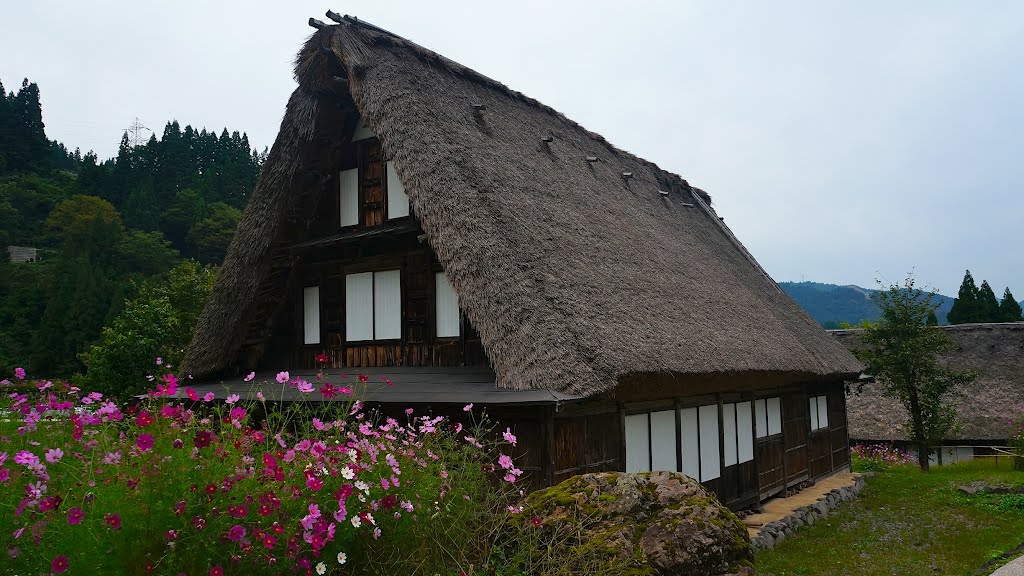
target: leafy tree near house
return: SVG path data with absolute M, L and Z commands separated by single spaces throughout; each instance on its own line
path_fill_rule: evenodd
M 969 270 L 967 270 L 952 308 L 948 314 L 947 319 L 950 324 L 960 324 L 974 322 L 978 321 L 978 289 Z
M 192 260 L 186 260 L 168 272 L 164 277 L 143 282 L 138 288 L 138 292 L 108 326 L 104 327 L 99 341 L 81 356 L 88 371 L 80 381 L 88 389 L 121 396 L 143 393 L 150 385 L 145 376 L 154 372 L 154 358 L 161 357 L 169 364 L 177 366 L 189 341 L 206 299 L 212 289 L 215 273 L 211 268 L 204 267 Z
M 950 403 L 949 394 L 954 388 L 968 383 L 976 377 L 972 373 L 956 371 L 942 366 L 937 362 L 937 354 L 953 346 L 952 340 L 939 328 L 926 325 L 929 314 L 937 308 L 933 301 L 936 292 L 925 292 L 915 288 L 913 276 L 909 276 L 903 286 L 893 285 L 875 295 L 882 314 L 878 322 L 866 327 L 862 337 L 864 347 L 854 354 L 865 364 L 867 373 L 876 377 L 884 384 L 884 395 L 899 401 L 905 407 L 910 418 L 908 427 L 911 443 L 917 448 L 919 467 L 927 473 L 929 453 L 955 428 L 956 414 L 955 407 Z
M 998 322 L 1000 318 L 999 307 L 999 303 L 991 287 L 985 279 L 978 290 L 977 296 L 978 314 L 975 321 L 980 322 Z
M 1024 317 L 1021 306 L 1016 300 L 1008 287 L 1004 291 L 1003 297 L 999 307 L 999 317 L 998 321 L 1005 322 L 1015 322 L 1024 321 Z

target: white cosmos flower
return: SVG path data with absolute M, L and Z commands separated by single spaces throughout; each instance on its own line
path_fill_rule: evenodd
M 361 524 L 361 520 L 360 520 L 359 516 L 353 516 L 351 519 L 351 524 L 352 524 L 354 528 L 359 528 Z
M 339 552 L 337 556 L 337 560 L 339 564 L 345 564 L 347 561 L 347 555 L 343 552 Z
M 323 562 L 319 562 L 315 567 L 317 574 L 321 575 L 325 574 L 326 570 L 326 566 Z
M 341 470 L 341 474 L 344 479 L 349 480 L 353 479 L 355 475 L 351 468 L 347 466 L 343 466 Z

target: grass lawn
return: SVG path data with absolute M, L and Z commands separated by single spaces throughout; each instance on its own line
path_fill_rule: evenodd
M 998 468 L 990 461 L 975 461 L 935 468 L 928 474 L 922 474 L 915 466 L 898 466 L 874 474 L 857 500 L 843 504 L 836 513 L 811 527 L 805 527 L 774 550 L 761 551 L 756 557 L 757 573 L 761 576 L 822 575 L 954 575 L 975 573 L 988 562 L 1024 543 L 1024 495 L 981 494 L 970 496 L 960 494 L 956 487 L 978 480 L 1001 484 L 1024 485 L 1024 472 L 1013 471 L 1009 460 L 1000 459 Z

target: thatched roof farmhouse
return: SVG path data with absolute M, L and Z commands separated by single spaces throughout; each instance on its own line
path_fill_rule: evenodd
M 296 88 L 186 356 L 184 368 L 196 378 L 244 389 L 240 375 L 256 370 L 361 369 L 390 376 L 395 388 L 373 398 L 383 405 L 417 402 L 439 412 L 476 397 L 505 406 L 503 416 L 533 438 L 532 458 L 538 484 L 597 469 L 677 469 L 695 475 L 735 506 L 847 464 L 843 379 L 858 374 L 860 364 L 780 290 L 713 210 L 710 197 L 678 176 L 618 148 L 537 101 L 401 37 L 354 18 L 328 13 L 335 25 L 310 20 L 317 29 L 296 57 Z
M 951 394 L 958 413 L 959 431 L 949 442 L 957 444 L 997 444 L 1006 442 L 1010 420 L 1024 408 L 1024 323 L 989 323 L 985 324 L 968 324 L 939 327 L 954 340 L 955 347 L 940 357 L 941 362 L 957 369 L 974 371 L 978 376 L 970 385 Z M 862 393 L 848 397 L 849 437 L 861 441 L 906 442 L 908 438 L 906 427 L 908 420 L 907 412 L 898 401 L 882 396 L 882 383 L 873 382 L 866 385 Z M 835 330 L 830 334 L 852 350 L 860 346 L 860 330 Z

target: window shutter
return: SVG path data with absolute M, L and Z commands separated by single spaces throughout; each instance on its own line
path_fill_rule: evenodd
M 626 472 L 645 472 L 650 471 L 650 444 L 649 415 L 645 414 L 626 415 L 625 420 L 626 452 Z
M 435 273 L 435 305 L 436 337 L 456 337 L 460 335 L 459 307 L 457 295 L 455 294 L 447 277 L 443 272 Z
M 706 405 L 698 408 L 700 436 L 700 463 L 701 469 L 700 482 L 720 478 L 720 454 L 718 405 Z
M 391 219 L 408 216 L 409 214 L 409 201 L 402 183 L 398 177 L 394 166 L 394 162 L 386 162 L 387 191 L 387 218 Z
M 680 433 L 682 445 L 682 472 L 686 475 L 699 481 L 700 475 L 700 454 L 699 433 L 698 412 L 697 408 L 686 408 L 680 410 L 681 424 L 681 429 Z
M 339 172 L 340 216 L 340 227 L 356 225 L 359 223 L 359 188 L 358 169 L 350 169 Z
M 350 274 L 346 276 L 345 314 L 346 320 L 346 342 L 373 340 L 374 307 L 373 302 L 373 273 Z
M 304 344 L 320 344 L 320 317 L 319 286 L 310 286 L 303 289 L 303 316 Z
M 374 339 L 379 340 L 397 339 L 401 338 L 401 304 L 400 271 L 396 270 L 387 271 L 374 273 L 374 301 L 373 305 L 374 323 Z
M 651 413 L 651 446 L 652 458 L 651 469 L 662 471 L 678 471 L 676 443 L 677 437 L 675 422 L 675 410 L 668 410 Z

